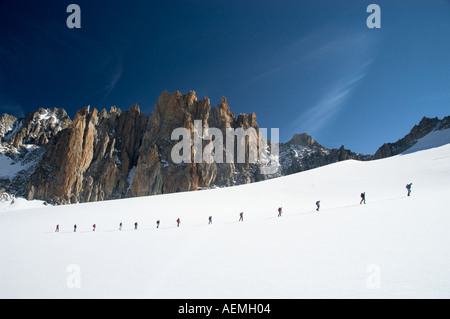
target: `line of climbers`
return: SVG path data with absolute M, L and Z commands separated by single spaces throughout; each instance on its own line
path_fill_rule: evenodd
M 361 198 L 360 205 L 364 203 L 365 205 L 366 203 L 366 194 L 364 191 L 360 196 Z M 406 185 L 407 193 L 408 198 L 411 194 L 412 183 L 410 183 Z M 320 200 L 315 203 L 316 207 L 316 211 L 320 211 Z M 278 217 L 282 217 L 282 207 L 278 207 Z M 244 220 L 243 218 L 244 212 L 239 213 L 239 222 Z M 177 227 L 180 227 L 181 220 L 179 217 L 176 221 L 177 225 Z M 212 216 L 208 216 L 208 224 L 212 224 Z M 134 224 L 134 230 L 138 230 L 138 224 L 136 221 Z M 119 231 L 121 231 L 123 227 L 123 223 L 121 222 L 120 221 L 119 227 Z M 56 227 L 55 232 L 59 232 L 60 228 L 60 227 L 59 223 Z M 73 227 L 73 232 L 77 232 L 77 226 L 76 223 Z M 92 231 L 94 231 L 95 233 L 96 228 L 96 224 L 92 224 Z M 160 220 L 157 220 L 156 224 L 156 228 L 159 228 L 160 224 Z

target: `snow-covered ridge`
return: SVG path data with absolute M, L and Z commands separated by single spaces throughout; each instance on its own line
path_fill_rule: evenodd
M 414 145 L 402 154 L 407 154 L 423 150 L 439 147 L 450 143 L 450 129 L 446 129 L 442 130 L 437 130 L 433 131 L 417 141 Z

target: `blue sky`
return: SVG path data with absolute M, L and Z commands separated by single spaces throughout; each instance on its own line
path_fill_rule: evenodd
M 384 142 L 392 142 L 404 136 L 423 116 L 440 117 L 450 115 L 450 0 L 371 1 L 355 0 L 336 1 L 310 0 L 253 1 L 239 0 L 131 1 L 61 0 L 49 1 L 0 0 L 0 113 L 9 113 L 20 117 L 40 107 L 64 107 L 72 118 L 78 109 L 88 105 L 100 109 L 115 105 L 125 110 L 136 102 L 149 115 L 162 91 L 196 91 L 199 98 L 207 95 L 215 106 L 225 95 L 234 114 L 256 112 L 259 127 L 280 128 L 280 139 L 287 142 L 294 133 L 309 133 L 321 144 L 330 148 L 344 145 L 357 153 L 374 153 Z M 81 7 L 81 29 L 68 29 L 66 8 L 73 2 Z M 381 7 L 381 29 L 368 29 L 366 8 L 373 2 Z

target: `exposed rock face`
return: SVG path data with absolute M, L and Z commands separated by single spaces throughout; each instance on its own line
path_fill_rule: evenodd
M 56 203 L 68 203 L 94 201 L 126 197 L 129 186 L 128 178 L 131 170 L 137 163 L 142 138 L 147 120 L 147 115 L 141 114 L 138 106 L 134 105 L 128 111 L 122 112 L 113 106 L 108 114 L 104 109 L 99 115 L 96 109 L 89 113 L 89 107 L 78 111 L 70 128 L 64 131 L 47 146 L 47 150 L 31 179 L 29 191 L 27 195 L 28 199 L 40 198 Z
M 0 143 L 3 142 L 3 139 L 5 135 L 13 129 L 14 125 L 14 124 L 17 120 L 17 118 L 13 116 L 7 114 L 3 114 L 0 118 Z
M 249 135 L 248 139 L 253 138 L 258 141 L 259 130 L 255 113 L 233 115 L 225 98 L 216 106 L 211 106 L 208 98 L 198 99 L 194 91 L 186 94 L 162 92 L 150 116 L 141 113 L 138 105 L 133 105 L 129 110 L 123 111 L 113 106 L 109 111 L 84 108 L 77 112 L 72 122 L 63 109 L 40 109 L 21 120 L 5 114 L 0 117 L 0 156 L 6 156 L 18 173 L 0 172 L 0 187 L 11 193 L 31 199 L 45 200 L 53 204 L 65 204 L 161 194 L 243 184 L 294 173 L 349 159 L 368 160 L 395 155 L 412 146 L 417 140 L 433 130 L 450 127 L 450 116 L 442 120 L 425 118 L 404 138 L 393 144 L 384 144 L 374 156 L 357 154 L 342 147 L 338 149 L 326 149 L 307 134 L 297 134 L 289 142 L 279 145 L 279 157 L 270 157 L 278 171 L 270 175 L 261 174 L 259 168 L 269 165 L 264 158 L 252 163 L 249 153 L 245 153 L 242 162 L 238 162 L 237 138 L 232 136 L 228 142 L 227 131 L 246 131 Z M 171 135 L 179 127 L 190 135 L 183 150 L 192 160 L 185 162 L 173 162 L 172 149 L 185 139 Z M 204 152 L 224 160 L 208 162 L 198 154 L 198 146 Z M 223 145 L 223 153 L 214 147 L 213 141 Z M 272 148 L 258 142 L 257 151 L 262 147 Z M 210 137 L 206 133 L 211 127 L 215 129 Z M 226 160 L 229 151 L 231 155 L 231 161 Z M 246 139 L 245 146 L 250 147 Z
M 217 107 L 211 107 L 209 98 L 198 100 L 194 91 L 184 95 L 178 92 L 173 93 L 163 92 L 150 116 L 140 113 L 139 107 L 135 105 L 123 112 L 113 106 L 109 113 L 104 110 L 99 114 L 96 109 L 85 108 L 78 111 L 72 123 L 65 130 L 59 130 L 55 136 L 49 134 L 45 144 L 45 152 L 36 167 L 29 181 L 29 185 L 25 194 L 28 199 L 42 199 L 53 203 L 62 204 L 151 195 L 194 190 L 218 186 L 227 186 L 247 183 L 268 178 L 258 173 L 258 164 L 252 164 L 247 161 L 242 164 L 206 162 L 173 163 L 170 150 L 180 141 L 170 139 L 174 128 L 186 128 L 193 138 L 195 132 L 194 123 L 200 120 L 202 132 L 210 127 L 218 128 L 226 136 L 226 128 L 253 128 L 255 132 L 259 132 L 255 114 L 240 114 L 236 117 L 230 110 L 225 97 Z M 194 158 L 194 141 L 190 140 L 190 145 L 192 158 Z M 208 144 L 209 140 L 201 140 L 202 149 Z M 224 143 L 224 154 L 227 149 Z
M 70 126 L 72 122 L 64 109 L 41 109 L 37 111 L 30 113 L 23 119 L 16 119 L 15 117 L 4 114 L 0 119 L 0 156 L 6 156 L 10 165 L 1 168 L 6 175 L 10 175 L 9 171 L 17 171 L 14 176 L 10 176 L 6 179 L 0 179 L 1 186 L 22 196 L 28 192 L 28 187 L 33 173 L 37 165 L 41 160 L 45 150 L 44 146 L 48 143 L 51 138 L 56 136 Z
M 148 122 L 146 131 L 144 135 L 135 177 L 131 189 L 131 196 L 141 196 L 193 190 L 215 186 L 228 186 L 238 183 L 236 171 L 243 173 L 250 163 L 237 164 L 231 163 L 193 163 L 195 162 L 177 164 L 172 161 L 171 150 L 178 141 L 171 140 L 172 131 L 176 128 L 185 128 L 189 130 L 191 137 L 194 137 L 194 120 L 200 120 L 202 125 L 202 133 L 209 128 L 218 128 L 226 137 L 226 129 L 240 127 L 244 129 L 252 127 L 259 132 L 255 114 L 239 114 L 238 118 L 230 111 L 226 99 L 222 98 L 221 103 L 215 107 L 211 107 L 209 98 L 198 100 L 194 91 L 184 95 L 177 92 L 171 94 L 164 92 L 160 97 Z M 239 179 L 239 183 L 247 183 L 255 180 L 257 176 L 246 176 L 244 181 Z M 194 142 L 191 140 L 191 157 L 194 158 Z M 202 148 L 208 143 L 203 141 Z
M 397 155 L 405 151 L 411 147 L 421 138 L 422 138 L 431 132 L 435 130 L 441 130 L 445 129 L 450 128 L 450 116 L 448 116 L 441 120 L 437 118 L 428 118 L 424 117 L 419 124 L 414 126 L 410 132 L 403 138 L 394 143 L 387 143 L 380 147 L 374 155 L 372 159 L 379 159 Z

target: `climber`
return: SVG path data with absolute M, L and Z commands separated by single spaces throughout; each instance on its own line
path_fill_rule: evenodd
M 412 183 L 410 183 L 406 185 L 407 192 L 407 196 L 409 197 L 411 193 L 411 191 Z

